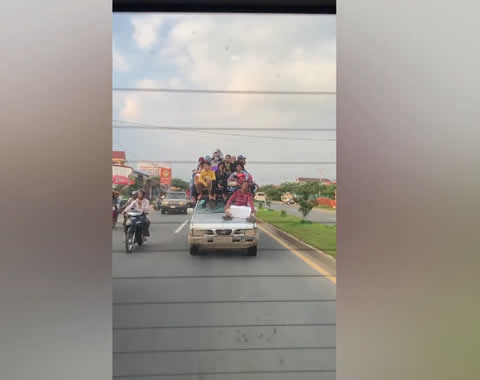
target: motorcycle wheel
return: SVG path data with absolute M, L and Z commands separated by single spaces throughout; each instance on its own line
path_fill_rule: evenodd
M 142 245 L 144 241 L 144 237 L 142 232 L 138 234 L 136 239 L 137 241 L 137 243 L 139 246 L 143 246 Z
M 126 252 L 128 253 L 132 253 L 135 242 L 135 238 L 136 238 L 135 234 L 135 230 L 132 228 L 128 228 L 125 234 L 125 244 Z

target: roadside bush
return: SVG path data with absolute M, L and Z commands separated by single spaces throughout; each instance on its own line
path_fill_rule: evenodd
M 286 217 L 287 215 L 287 214 L 285 210 L 281 210 L 281 215 L 282 217 Z

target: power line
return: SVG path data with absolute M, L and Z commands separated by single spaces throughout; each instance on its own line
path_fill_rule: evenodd
M 161 126 L 144 124 L 136 122 L 130 122 L 118 120 L 114 120 L 114 122 L 136 124 L 134 125 L 114 125 L 111 127 L 118 129 L 133 129 L 156 130 L 165 130 L 178 131 L 186 133 L 195 133 L 219 135 L 260 139 L 280 140 L 297 141 L 317 142 L 320 141 L 336 141 L 335 138 L 326 139 L 289 137 L 281 136 L 272 136 L 250 135 L 234 133 L 208 132 L 210 130 L 220 131 L 221 130 L 259 130 L 252 128 L 245 129 L 243 128 L 203 128 L 195 127 L 191 128 L 167 126 Z M 263 128 L 261 130 L 270 131 L 273 129 Z M 285 131 L 292 132 L 292 129 L 282 129 Z
M 255 164 L 258 165 L 334 165 L 337 163 L 334 161 L 247 161 L 247 165 L 251 165 Z M 167 164 L 198 164 L 198 161 L 190 160 L 163 160 L 129 160 L 126 162 L 130 164 L 133 163 L 157 163 L 159 162 Z
M 238 94 L 261 95 L 336 95 L 336 91 L 279 91 L 271 90 L 267 91 L 261 90 L 231 90 L 199 89 L 182 89 L 160 88 L 128 88 L 125 87 L 121 88 L 112 88 L 112 92 L 154 92 L 177 93 L 189 93 L 212 94 Z
M 244 137 L 260 139 L 282 140 L 295 141 L 308 141 L 312 142 L 327 141 L 336 141 L 336 139 L 327 139 L 305 138 L 294 138 L 290 137 L 270 136 L 247 135 L 243 134 L 239 134 L 225 133 L 216 132 L 198 131 L 199 130 L 190 132 L 191 133 L 197 133 L 213 135 L 218 135 L 240 137 Z M 136 129 L 159 130 L 163 130 L 155 127 L 143 126 L 113 126 L 113 128 L 122 129 Z M 178 129 L 168 128 L 169 131 L 176 131 L 180 132 L 189 133 L 186 129 Z
M 261 127 L 257 128 L 233 127 L 207 127 L 185 126 L 164 126 L 141 123 L 139 122 L 118 120 L 114 119 L 113 122 L 131 124 L 133 125 L 119 126 L 114 126 L 115 128 L 119 128 L 125 127 L 134 128 L 137 126 L 160 129 L 187 130 L 217 131 L 229 130 L 242 131 L 272 131 L 295 132 L 309 132 L 332 131 L 336 131 L 336 128 L 274 128 L 276 127 L 269 128 Z

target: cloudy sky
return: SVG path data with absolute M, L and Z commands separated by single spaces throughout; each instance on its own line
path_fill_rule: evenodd
M 336 91 L 336 16 L 313 15 L 170 14 L 113 14 L 113 87 L 229 90 Z M 113 126 L 139 124 L 158 126 L 230 128 L 223 131 L 204 133 L 188 131 L 113 128 L 113 150 L 126 150 L 127 160 L 180 161 L 195 160 L 220 148 L 226 153 L 247 155 L 247 161 L 268 161 L 268 164 L 252 164 L 247 167 L 259 184 L 293 181 L 299 176 L 336 178 L 336 165 L 327 163 L 336 161 L 336 131 L 297 131 L 298 128 L 336 128 L 336 95 L 218 94 L 155 92 L 125 92 L 113 91 Z M 191 172 L 191 165 L 172 163 L 173 177 L 187 178 Z M 242 131 L 242 128 L 288 128 L 290 131 Z M 277 161 L 288 162 L 316 162 L 317 164 L 301 164 L 279 165 Z M 228 136 L 229 133 L 249 135 L 244 137 Z

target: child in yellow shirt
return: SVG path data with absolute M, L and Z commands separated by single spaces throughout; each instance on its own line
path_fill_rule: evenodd
M 211 165 L 209 161 L 205 161 L 203 164 L 203 167 L 199 174 L 196 178 L 195 184 L 197 191 L 199 195 L 198 199 L 202 198 L 203 191 L 208 190 L 209 199 L 215 199 L 212 189 L 213 189 L 213 183 L 216 179 L 215 171 L 211 170 Z

